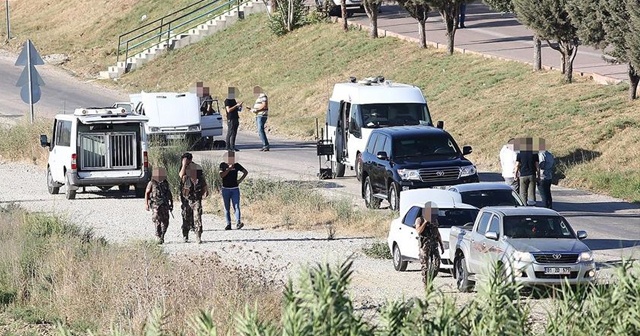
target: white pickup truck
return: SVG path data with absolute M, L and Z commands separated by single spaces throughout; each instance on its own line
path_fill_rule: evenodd
M 501 266 L 512 280 L 526 286 L 541 285 L 557 285 L 567 281 L 571 284 L 589 283 L 595 279 L 596 269 L 592 251 L 581 241 L 587 237 L 586 231 L 574 231 L 564 217 L 552 210 L 547 208 L 507 206 L 503 207 L 483 207 L 474 222 L 461 227 L 452 227 L 450 231 L 450 260 L 453 265 L 457 288 L 462 292 L 469 292 L 475 282 L 491 274 L 492 267 Z

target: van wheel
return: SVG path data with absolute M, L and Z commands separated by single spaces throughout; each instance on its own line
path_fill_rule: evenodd
M 366 208 L 375 209 L 381 208 L 380 207 L 381 200 L 377 198 L 373 195 L 373 191 L 369 176 L 367 176 L 364 183 L 364 196 Z
M 362 154 L 360 153 L 358 153 L 356 157 L 355 171 L 357 180 L 360 181 L 362 180 L 362 167 L 363 169 Z
M 53 195 L 58 194 L 60 188 L 57 183 L 55 183 L 52 177 L 50 170 L 50 168 L 48 168 L 47 171 L 47 182 L 48 192 Z
M 341 163 L 337 163 L 336 166 L 336 177 L 343 177 L 345 173 L 346 167 L 346 165 Z
M 403 260 L 400 250 L 397 244 L 394 244 L 393 249 L 393 259 L 394 269 L 401 272 L 406 270 L 408 263 L 408 262 Z
M 66 194 L 65 192 L 66 199 L 71 200 L 75 199 L 76 195 L 76 190 L 74 189 L 73 188 L 71 184 L 68 175 L 66 178 L 66 185 L 65 183 L 66 190 Z
M 469 279 L 469 275 L 466 264 L 464 254 L 458 260 L 457 258 L 455 265 L 454 264 L 456 275 L 456 283 L 457 287 L 460 292 L 470 292 L 473 286 L 472 282 Z
M 125 193 L 129 191 L 130 190 L 130 186 L 128 185 L 118 185 L 118 187 L 119 191 Z
M 136 198 L 143 198 L 145 197 L 145 193 L 146 189 L 144 186 L 137 186 L 136 184 L 135 189 L 135 194 Z
M 106 191 L 110 190 L 113 186 L 99 186 L 98 188 L 102 191 Z
M 389 186 L 388 201 L 390 205 L 390 209 L 393 211 L 398 211 L 399 209 L 399 188 L 397 183 L 392 181 Z

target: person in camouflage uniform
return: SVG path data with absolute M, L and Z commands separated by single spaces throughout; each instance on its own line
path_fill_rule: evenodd
M 419 236 L 419 258 L 421 265 L 422 278 L 425 284 L 436 276 L 440 266 L 440 255 L 438 252 L 438 244 L 442 253 L 444 253 L 444 246 L 438 228 L 438 209 L 434 202 L 426 202 L 421 217 L 416 217 L 415 226 L 416 230 Z
M 165 235 L 169 224 L 169 214 L 173 209 L 173 199 L 168 182 L 166 179 L 167 173 L 164 168 L 153 168 L 152 178 L 147 185 L 145 195 L 146 210 L 148 211 L 152 209 L 152 220 L 155 226 L 156 231 L 155 233 L 158 240 L 159 244 L 163 244 Z
M 182 229 L 184 241 L 188 243 L 188 235 L 190 230 L 195 232 L 197 244 L 201 244 L 201 237 L 203 229 L 202 224 L 202 198 L 209 196 L 208 186 L 202 172 L 202 167 L 192 162 L 186 166 L 185 173 L 181 178 L 181 183 L 180 187 L 183 215 L 183 222 Z

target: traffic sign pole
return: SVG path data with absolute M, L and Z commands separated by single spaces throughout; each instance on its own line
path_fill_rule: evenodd
M 31 41 L 27 40 L 28 45 L 27 48 L 27 62 L 28 76 L 29 98 L 30 112 L 30 116 L 31 124 L 33 124 L 34 120 L 35 115 L 34 117 L 33 96 L 32 70 L 31 67 L 32 67 L 31 56 L 31 45 L 30 47 Z
M 17 86 L 22 88 L 20 93 L 22 100 L 30 106 L 30 115 L 31 123 L 33 123 L 35 119 L 34 107 L 33 105 L 39 101 L 41 97 L 41 93 L 40 86 L 45 86 L 44 82 L 36 70 L 35 65 L 43 65 L 44 62 L 33 45 L 31 40 L 27 40 L 15 64 L 17 66 L 24 66 L 26 67 L 22 72 L 15 86 Z
M 5 1 L 6 7 L 6 15 L 7 41 L 11 40 L 10 39 L 10 24 L 9 7 L 9 0 L 7 0 Z

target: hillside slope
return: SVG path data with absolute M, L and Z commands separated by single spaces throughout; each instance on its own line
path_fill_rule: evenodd
M 252 101 L 251 87 L 261 84 L 270 95 L 271 104 L 269 124 L 272 132 L 294 137 L 311 138 L 315 131 L 315 117 L 322 121 L 333 83 L 349 78 L 382 75 L 393 81 L 411 83 L 422 88 L 428 100 L 434 119 L 445 121 L 445 128 L 454 134 L 459 143 L 474 146 L 474 153 L 469 157 L 484 169 L 498 170 L 498 153 L 503 143 L 512 136 L 537 136 L 545 138 L 551 149 L 560 160 L 567 176 L 562 185 L 586 187 L 636 201 L 640 200 L 639 116 L 640 102 L 627 102 L 625 85 L 603 86 L 581 79 L 570 85 L 562 84 L 561 74 L 554 72 L 532 73 L 528 65 L 461 54 L 449 56 L 434 50 L 419 50 L 415 45 L 392 38 L 369 39 L 362 31 L 342 32 L 337 25 L 325 23 L 308 26 L 280 38 L 269 33 L 265 16 L 251 16 L 246 20 L 195 45 L 169 54 L 143 68 L 124 77 L 121 81 L 129 91 L 166 89 L 183 91 L 196 80 L 206 81 L 220 97 L 224 98 L 227 85 L 236 86 L 241 89 L 240 100 Z M 253 127 L 252 117 L 242 120 L 246 127 Z

